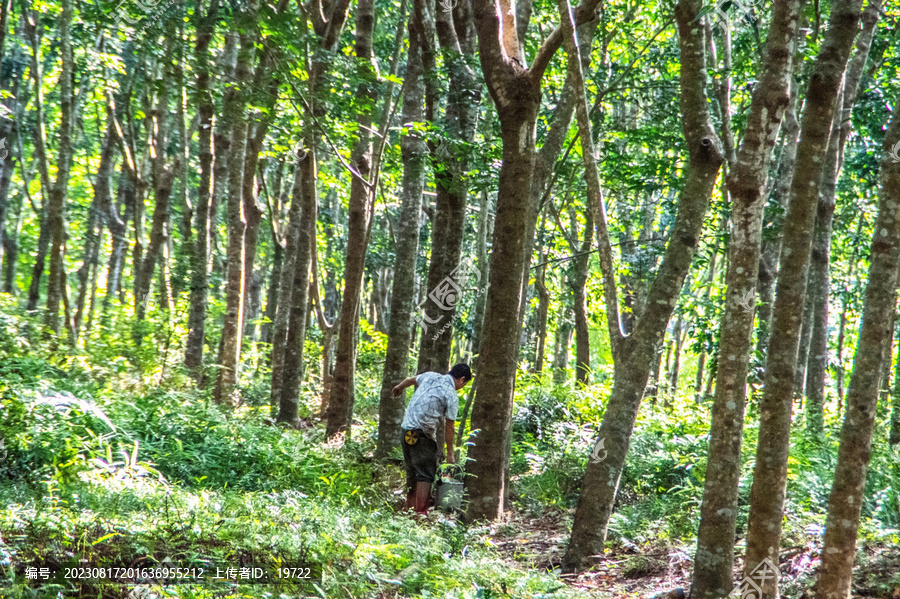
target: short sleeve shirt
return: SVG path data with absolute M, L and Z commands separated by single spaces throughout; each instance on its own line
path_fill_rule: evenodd
M 417 376 L 416 381 L 418 386 L 406 410 L 402 424 L 402 428 L 407 430 L 420 429 L 432 440 L 436 440 L 438 427 L 443 418 L 456 421 L 458 417 L 459 399 L 456 391 L 453 377 L 447 373 L 443 375 L 435 372 L 425 372 Z

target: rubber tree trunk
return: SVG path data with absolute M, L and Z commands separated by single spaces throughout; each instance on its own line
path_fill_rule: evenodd
M 773 202 L 777 207 L 771 222 L 766 222 L 764 229 L 772 232 L 763 239 L 759 269 L 758 294 L 758 327 L 756 351 L 761 355 L 766 355 L 771 331 L 771 323 L 778 264 L 783 238 L 784 213 L 786 212 L 795 165 L 800 126 L 798 118 L 799 86 L 796 80 L 797 67 L 802 61 L 795 56 L 794 76 L 791 81 L 791 97 L 784 119 L 782 130 L 783 147 L 778 167 L 775 186 L 773 192 Z
M 813 310 L 811 336 L 806 379 L 806 426 L 812 435 L 821 435 L 824 426 L 825 381 L 828 362 L 828 310 L 830 290 L 830 253 L 837 182 L 842 168 L 845 143 L 850 132 L 850 121 L 852 110 L 858 96 L 859 86 L 873 39 L 881 5 L 881 0 L 875 0 L 867 3 L 862 15 L 863 27 L 857 37 L 855 54 L 847 68 L 840 111 L 836 111 L 832 134 L 825 160 L 826 167 L 817 212 L 809 279 Z
M 36 29 L 37 19 L 32 10 L 23 3 L 23 30 L 31 48 L 31 53 L 29 69 L 34 85 L 34 93 L 35 125 L 33 133 L 33 146 L 39 172 L 43 200 L 37 217 L 39 222 L 39 235 L 27 298 L 26 309 L 30 313 L 36 311 L 40 298 L 40 284 L 45 267 L 47 254 L 50 244 L 50 231 L 48 226 L 46 198 L 52 193 L 50 180 L 46 142 L 45 118 L 43 106 L 43 72 L 40 54 L 40 43 Z
M 753 94 L 745 132 L 738 149 L 734 168 L 727 179 L 732 203 L 732 222 L 726 279 L 726 304 L 720 327 L 716 392 L 713 403 L 710 445 L 691 591 L 691 596 L 700 599 L 714 599 L 731 592 L 739 479 L 741 471 L 741 448 L 747 380 L 753 329 L 755 299 L 762 243 L 762 226 L 765 203 L 764 191 L 774 147 L 790 98 L 793 59 L 796 53 L 801 0 L 775 3 L 768 33 L 760 81 Z
M 587 385 L 590 377 L 590 333 L 587 315 L 587 298 L 585 294 L 589 271 L 590 255 L 589 251 L 591 246 L 593 221 L 589 207 L 585 212 L 586 219 L 583 239 L 577 255 L 573 261 L 573 268 L 572 289 L 574 300 L 574 304 L 576 353 L 575 357 L 576 367 L 576 382 L 580 385 Z
M 393 454 L 400 441 L 400 429 L 405 407 L 405 394 L 395 398 L 392 388 L 407 376 L 410 344 L 412 336 L 411 316 L 415 303 L 415 277 L 417 261 L 422 199 L 428 149 L 423 139 L 415 131 L 401 137 L 400 145 L 404 171 L 403 176 L 402 202 L 398 222 L 393 281 L 391 293 L 387 344 L 380 396 L 378 438 L 374 456 L 380 459 Z M 402 120 L 404 124 L 424 121 L 424 103 L 425 89 L 423 77 L 421 24 L 411 16 L 408 27 L 410 43 L 404 85 Z
M 746 577 L 767 558 L 778 565 L 789 447 L 794 378 L 796 369 L 811 246 L 819 191 L 836 102 L 860 17 L 861 0 L 837 0 L 833 5 L 829 26 L 813 68 L 802 118 L 796 165 L 784 227 L 784 242 L 773 310 L 773 331 L 769 346 L 764 393 L 760 403 L 760 426 L 750 503 L 750 513 L 744 572 Z M 771 599 L 777 596 L 777 580 L 762 583 L 762 598 Z
M 176 170 L 167 161 L 167 150 L 169 139 L 169 115 L 168 106 L 171 77 L 170 66 L 164 70 L 160 84 L 157 101 L 152 116 L 156 133 L 153 140 L 155 156 L 152 160 L 152 180 L 155 201 L 148 244 L 140 260 L 140 265 L 135 277 L 135 313 L 139 321 L 144 319 L 150 302 L 151 287 L 163 247 L 168 243 L 168 226 L 171 194 Z M 135 340 L 139 343 L 145 329 L 138 327 L 136 331 Z M 172 55 L 172 42 L 166 50 L 168 57 Z
M 696 26 L 700 11 L 699 0 L 684 0 L 677 5 L 675 12 L 679 31 L 681 55 L 681 104 L 684 131 L 689 157 L 684 186 L 678 202 L 678 211 L 662 261 L 647 297 L 646 307 L 635 323 L 633 333 L 622 340 L 616 361 L 614 384 L 597 438 L 604 441 L 609 454 L 604 461 L 589 461 L 584 477 L 569 545 L 562 564 L 563 570 L 572 571 L 591 565 L 593 556 L 602 552 L 608 524 L 634 424 L 650 371 L 699 241 L 704 218 L 718 174 L 724 159 L 722 146 L 710 117 L 706 92 L 705 41 L 703 31 Z M 609 330 L 619 331 L 618 314 L 607 314 Z M 595 226 L 599 220 L 595 211 Z
M 73 5 L 71 0 L 62 0 L 62 13 L 58 23 L 62 66 L 60 76 L 60 126 L 58 133 L 59 142 L 56 180 L 50 191 L 47 212 L 47 225 L 50 237 L 50 253 L 47 294 L 47 311 L 45 317 L 45 326 L 56 335 L 59 331 L 59 310 L 64 291 L 66 274 L 65 269 L 65 207 L 68 183 L 72 159 L 73 109 L 74 100 L 73 91 L 73 78 L 74 62 L 70 31 L 73 13 Z
M 510 426 L 520 335 L 520 314 L 525 263 L 530 249 L 527 245 L 530 211 L 521 209 L 521 197 L 530 197 L 535 159 L 535 130 L 541 95 L 540 80 L 550 60 L 562 42 L 561 36 L 550 36 L 539 50 L 531 67 L 524 70 L 524 50 L 516 35 L 515 11 L 509 1 L 475 0 L 475 22 L 478 33 L 479 57 L 487 85 L 499 117 L 502 145 L 502 163 L 499 175 L 497 209 L 491 259 L 491 284 L 488 290 L 478 387 L 472 413 L 472 430 L 480 429 L 469 452 L 472 462 L 466 488 L 470 501 L 466 514 L 466 519 L 495 518 L 503 514 L 506 494 L 506 474 L 509 462 Z M 592 1 L 579 8 L 579 25 L 590 19 L 597 5 Z M 504 22 L 501 34 L 500 19 Z
M 308 304 L 312 255 L 315 250 L 316 228 L 318 203 L 316 194 L 317 166 L 317 155 L 314 146 L 310 145 L 310 149 L 299 165 L 301 176 L 300 185 L 301 217 L 298 231 L 296 257 L 294 261 L 291 279 L 287 279 L 288 283 L 293 289 L 289 301 L 284 306 L 288 319 L 288 325 L 284 351 L 282 380 L 280 393 L 278 421 L 297 425 L 299 421 L 299 390 L 304 370 L 303 358 L 308 316 Z
M 248 134 L 248 125 L 245 113 L 249 97 L 245 87 L 250 81 L 253 60 L 256 53 L 256 39 L 255 28 L 250 26 L 256 18 L 258 3 L 253 0 L 239 16 L 236 25 L 240 32 L 240 45 L 233 84 L 227 89 L 223 103 L 223 118 L 231 133 L 231 144 L 229 150 L 229 168 L 227 184 L 227 211 L 228 233 L 226 296 L 226 307 L 223 324 L 220 358 L 220 369 L 213 397 L 217 403 L 232 403 L 236 384 L 238 380 L 245 294 L 243 272 L 245 235 L 247 222 L 243 202 L 243 189 L 245 154 Z
M 372 212 L 371 198 L 375 191 L 369 188 L 373 154 L 371 127 L 373 119 L 372 114 L 378 98 L 377 81 L 372 46 L 375 22 L 373 0 L 361 0 L 357 3 L 355 51 L 358 74 L 362 80 L 357 89 L 357 98 L 366 106 L 357 116 L 358 130 L 350 161 L 356 172 L 352 177 L 348 203 L 347 246 L 345 259 L 344 282 L 332 388 L 326 413 L 326 437 L 330 438 L 340 433 L 349 438 L 353 411 L 358 320 L 369 228 Z
M 435 177 L 436 198 L 430 261 L 426 286 L 428 292 L 437 291 L 444 282 L 453 279 L 452 274 L 460 265 L 461 250 L 464 233 L 468 187 L 469 160 L 464 147 L 474 139 L 478 109 L 481 102 L 481 80 L 471 65 L 475 55 L 471 3 L 463 2 L 452 12 L 442 10 L 439 2 L 432 23 L 431 12 L 436 3 L 430 2 L 415 10 L 422 17 L 423 41 L 427 55 L 430 40 L 435 32 L 449 78 L 445 118 L 448 140 L 438 144 L 432 144 L 432 157 L 436 166 Z M 431 371 L 446 372 L 449 366 L 454 326 L 444 326 L 454 320 L 459 294 L 453 302 L 448 295 L 443 305 L 428 300 L 424 306 L 430 320 L 440 318 L 440 322 L 421 334 L 417 372 Z M 438 72 L 431 73 L 433 61 L 426 56 L 424 61 L 426 77 L 435 77 Z M 430 100 L 432 106 L 426 115 L 429 120 L 434 120 L 433 105 L 439 100 L 433 91 Z M 480 273 L 479 285 L 486 284 L 485 273 Z
M 487 251 L 487 241 L 491 234 L 493 227 L 493 220 L 491 212 L 492 204 L 487 191 L 482 191 L 481 196 L 479 217 L 478 221 L 477 266 L 482 275 L 482 286 L 486 289 L 490 282 L 489 261 Z M 485 309 L 486 305 L 486 293 L 479 293 L 476 300 L 472 339 L 472 351 L 473 357 L 471 362 L 473 370 L 477 367 L 481 350 Z M 470 390 L 469 396 L 474 399 L 474 391 Z M 462 436 L 457 438 L 461 442 Z
M 312 124 L 317 115 L 321 116 L 325 112 L 316 102 L 326 69 L 330 66 L 329 55 L 335 51 L 346 21 L 349 8 L 349 0 L 341 0 L 330 5 L 328 13 L 322 13 L 321 8 L 311 11 L 312 23 L 319 40 L 317 51 L 313 56 L 307 85 L 309 102 L 306 107 L 303 146 L 297 154 L 298 162 L 292 189 L 292 209 L 298 210 L 296 250 L 289 252 L 286 248 L 285 263 L 291 256 L 292 265 L 282 267 L 279 304 L 276 320 L 283 318 L 281 331 L 273 331 L 276 341 L 283 344 L 283 350 L 273 348 L 272 404 L 278 409 L 278 420 L 295 425 L 299 422 L 299 388 L 303 372 L 303 360 L 311 270 L 315 282 L 316 224 L 318 218 L 317 159 L 318 137 Z M 330 361 L 330 350 L 333 327 L 326 324 L 324 316 L 319 320 L 326 348 L 323 352 L 323 364 Z M 330 384 L 330 367 L 323 369 L 323 401 L 328 396 Z M 275 360 L 280 362 L 281 374 L 276 373 Z M 319 14 L 325 14 L 327 20 L 319 20 Z M 332 213 L 336 214 L 339 204 Z
M 245 305 L 254 306 L 253 310 L 246 310 L 242 317 L 242 325 L 246 330 L 250 321 L 255 319 L 259 302 L 250 300 L 251 290 L 256 292 L 262 288 L 253 283 L 259 280 L 254 274 L 254 265 L 257 249 L 261 221 L 264 210 L 257 200 L 257 168 L 264 141 L 275 112 L 274 107 L 278 97 L 279 79 L 272 76 L 276 58 L 274 48 L 267 48 L 263 53 L 256 68 L 252 88 L 264 90 L 259 101 L 254 103 L 257 107 L 248 128 L 243 170 L 242 197 L 244 214 L 246 222 L 244 237 L 243 277 L 244 299 Z M 274 15 L 268 15 L 264 18 L 277 18 L 285 6 L 287 0 L 281 0 L 275 8 Z
M 842 428 L 833 485 L 829 499 L 822 555 L 815 595 L 817 599 L 844 599 L 850 596 L 852 574 L 856 556 L 856 542 L 869 462 L 886 338 L 891 338 L 891 323 L 896 301 L 897 265 L 900 258 L 900 163 L 891 159 L 890 152 L 900 141 L 900 118 L 894 113 L 884 141 L 881 163 L 881 185 L 879 206 L 870 253 L 871 259 L 865 296 L 864 311 L 847 399 L 847 408 Z
M 209 9 L 204 13 L 202 6 L 198 6 L 196 31 L 195 56 L 197 73 L 195 94 L 199 122 L 198 129 L 198 154 L 200 173 L 195 210 L 194 226 L 196 234 L 190 259 L 191 277 L 187 327 L 188 332 L 185 344 L 185 366 L 193 373 L 195 380 L 200 381 L 205 337 L 205 321 L 208 303 L 209 281 L 208 260 L 212 217 L 211 210 L 213 162 L 213 143 L 215 106 L 210 90 L 210 62 L 209 47 L 214 33 L 218 10 L 218 0 L 211 0 Z
M 222 219 L 222 204 L 226 202 L 231 154 L 231 124 L 226 118 L 217 118 L 213 140 L 214 155 L 213 170 L 213 180 L 210 204 L 210 254 L 211 272 L 214 280 L 221 281 L 224 276 L 224 266 L 222 258 L 222 242 L 219 238 L 217 223 Z M 229 83 L 234 82 L 240 38 L 237 32 L 231 31 L 224 34 L 224 48 L 217 69 L 221 74 L 222 85 L 227 92 Z M 222 286 L 214 284 L 211 289 L 215 297 L 222 298 Z
M 299 248 L 301 229 L 307 225 L 303 222 L 302 171 L 299 160 L 295 165 L 292 189 L 292 196 L 288 216 L 287 229 L 285 233 L 285 248 L 279 276 L 277 305 L 273 325 L 271 358 L 270 362 L 271 368 L 270 401 L 273 411 L 278 409 L 281 402 L 281 392 L 284 373 L 285 349 L 294 294 L 297 290 L 294 285 L 295 270 Z M 306 269 L 308 273 L 308 263 Z

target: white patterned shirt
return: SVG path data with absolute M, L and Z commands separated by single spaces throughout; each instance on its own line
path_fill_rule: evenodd
M 424 372 L 416 377 L 417 388 L 406 410 L 401 427 L 406 430 L 421 429 L 432 441 L 437 439 L 437 430 L 443 418 L 455 421 L 458 417 L 459 399 L 456 391 L 453 377 L 447 373 L 443 375 L 435 372 Z

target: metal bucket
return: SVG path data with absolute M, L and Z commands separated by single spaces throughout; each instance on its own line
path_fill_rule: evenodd
M 445 511 L 452 512 L 461 512 L 462 506 L 464 483 L 454 479 L 448 478 L 446 479 L 439 479 L 437 484 L 436 507 Z

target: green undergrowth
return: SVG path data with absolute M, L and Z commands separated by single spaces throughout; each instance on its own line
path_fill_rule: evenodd
M 14 574 L 10 564 L 42 564 L 57 569 L 76 563 L 98 567 L 157 563 L 167 558 L 177 563 L 268 563 L 305 561 L 322 570 L 317 580 L 281 596 L 344 597 L 522 597 L 573 597 L 577 594 L 551 574 L 514 567 L 497 552 L 486 527 L 468 526 L 451 519 L 418 524 L 403 512 L 396 492 L 401 486 L 400 467 L 371 461 L 370 431 L 360 431 L 360 441 L 339 446 L 326 444 L 320 426 L 300 431 L 267 424 L 267 408 L 244 406 L 230 413 L 215 405 L 178 374 L 164 381 L 111 379 L 102 387 L 82 360 L 70 359 L 52 364 L 33 349 L 29 354 L 8 351 L 0 362 L 0 457 L 0 597 L 123 597 L 132 589 L 103 582 L 78 585 L 64 581 L 24 585 L 21 573 Z M 178 585 L 145 589 L 151 596 L 203 597 L 222 596 L 223 588 L 212 585 Z M 246 585 L 227 590 L 227 597 L 276 597 L 282 589 L 265 585 Z

